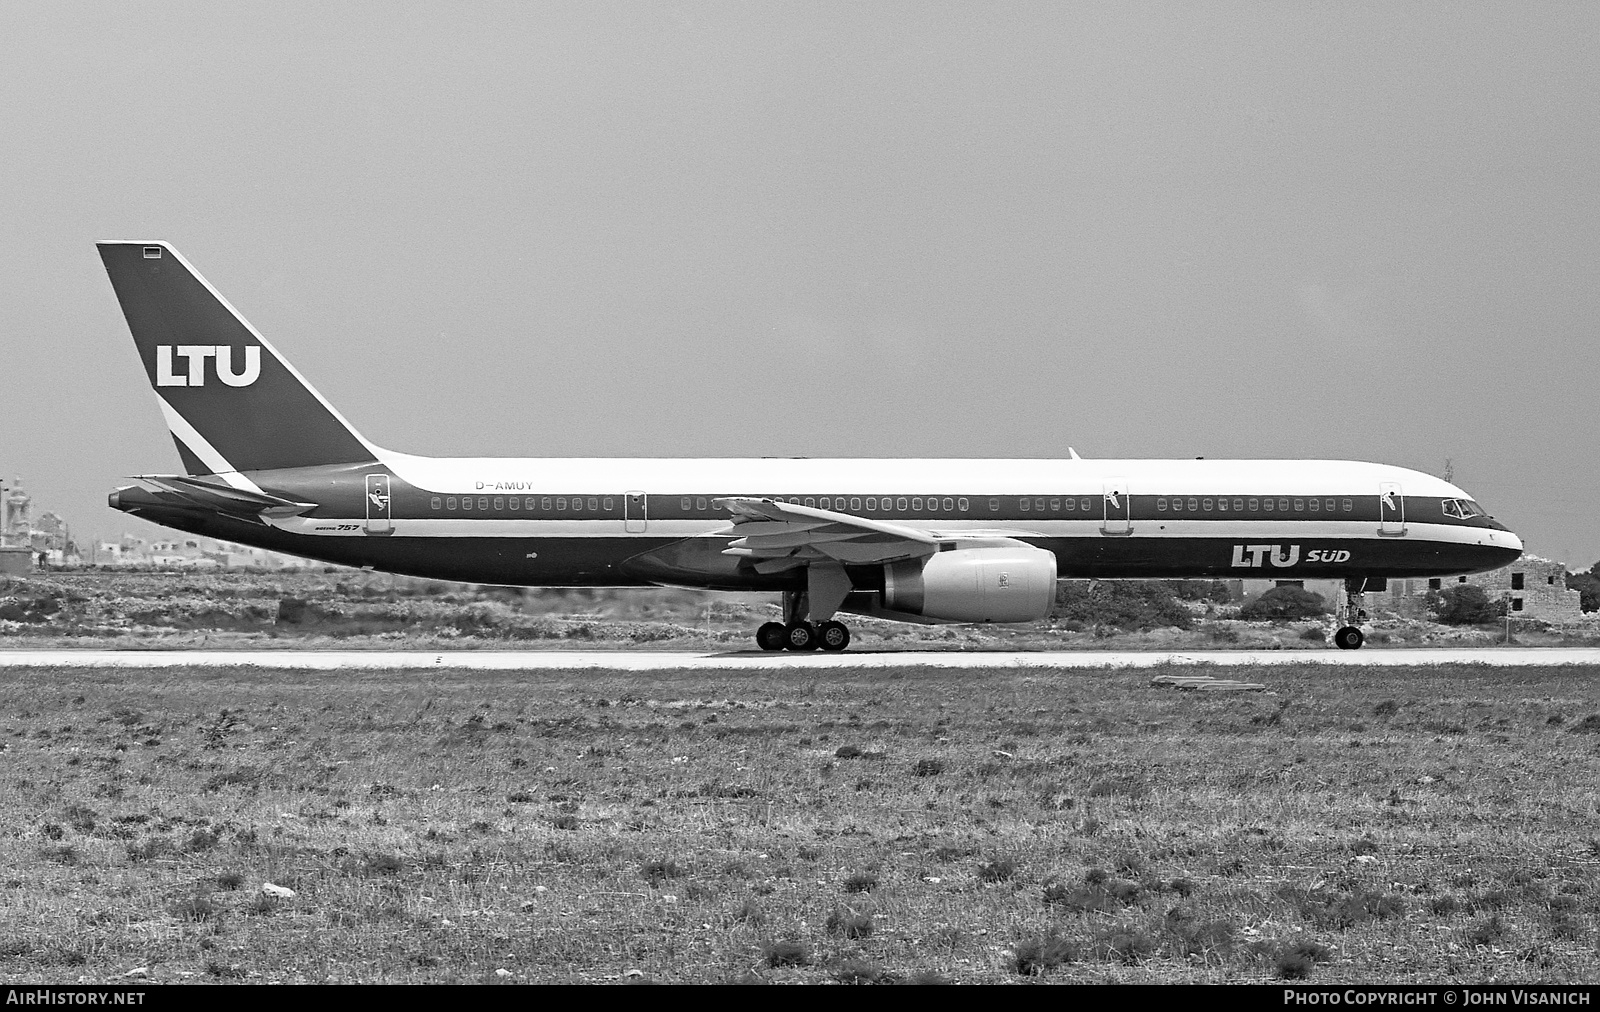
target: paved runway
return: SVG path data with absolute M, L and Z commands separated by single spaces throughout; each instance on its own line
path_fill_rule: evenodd
M 1247 666 L 1252 665 L 1319 664 L 1346 666 L 1482 665 L 1496 667 L 1560 665 L 1600 665 L 1600 648 L 1409 649 L 1113 652 L 1109 651 L 993 652 L 930 651 L 825 653 L 569 651 L 230 651 L 0 650 L 0 668 L 106 668 L 247 667 L 289 670 L 416 670 L 423 669 L 518 670 L 604 669 L 642 672 L 684 670 L 782 670 L 848 668 L 971 668 L 1045 669 L 1114 667 L 1143 668 L 1171 665 Z

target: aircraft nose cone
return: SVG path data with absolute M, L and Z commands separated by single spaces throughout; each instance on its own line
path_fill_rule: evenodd
M 117 510 L 121 510 L 120 499 L 121 489 L 116 489 L 109 493 L 107 501 L 110 508 Z
M 1485 536 L 1479 543 L 1479 551 L 1484 557 L 1492 558 L 1497 566 L 1509 565 L 1520 559 L 1524 548 L 1523 543 L 1519 536 L 1508 530 L 1500 529 L 1484 531 Z

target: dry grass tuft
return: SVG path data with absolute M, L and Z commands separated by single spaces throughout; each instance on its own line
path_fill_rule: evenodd
M 807 966 L 812 962 L 809 948 L 802 941 L 791 939 L 768 939 L 761 944 L 763 957 L 768 966 L 773 968 Z
M 871 915 L 838 910 L 833 910 L 828 916 L 825 926 L 829 934 L 841 936 L 850 939 L 858 939 L 870 937 L 874 929 Z
M 1077 960 L 1081 946 L 1052 932 L 1042 935 L 1025 937 L 1014 943 L 1012 964 L 1016 973 L 1025 976 L 1035 976 Z
M 1010 881 L 1018 871 L 1018 863 L 1012 858 L 1000 858 L 983 864 L 979 870 L 979 877 L 981 881 L 991 883 Z

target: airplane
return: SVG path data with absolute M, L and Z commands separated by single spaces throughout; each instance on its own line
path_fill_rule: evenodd
M 1381 464 L 1324 460 L 1133 460 L 1065 459 L 434 458 L 385 450 L 364 437 L 166 241 L 106 241 L 97 246 L 186 473 L 142 476 L 110 493 L 109 506 L 174 529 L 337 564 L 441 580 L 514 586 L 571 587 L 665 586 L 780 593 L 783 621 L 763 623 L 754 636 L 762 650 L 843 650 L 851 640 L 841 612 L 923 623 L 1026 623 L 1049 615 L 1058 579 L 1188 578 L 1343 579 L 1334 643 L 1344 650 L 1363 645 L 1364 595 L 1394 578 L 1450 576 L 1499 568 L 1520 557 L 1523 542 L 1460 488 L 1426 473 Z

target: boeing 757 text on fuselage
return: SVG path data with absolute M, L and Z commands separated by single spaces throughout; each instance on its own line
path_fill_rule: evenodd
M 763 650 L 844 649 L 851 635 L 837 614 L 857 613 L 915 622 L 1026 622 L 1048 615 L 1058 578 L 1195 578 L 1342 579 L 1340 647 L 1359 648 L 1362 593 L 1390 577 L 1439 577 L 1494 569 L 1519 557 L 1522 542 L 1458 487 L 1425 473 L 1380 464 L 1308 460 L 883 459 L 431 458 L 384 450 L 363 437 L 168 243 L 117 241 L 98 246 L 186 473 L 143 476 L 110 494 L 110 506 L 176 529 L 333 563 L 436 579 L 518 586 L 669 586 L 780 593 L 785 621 L 764 623 L 755 636 Z

